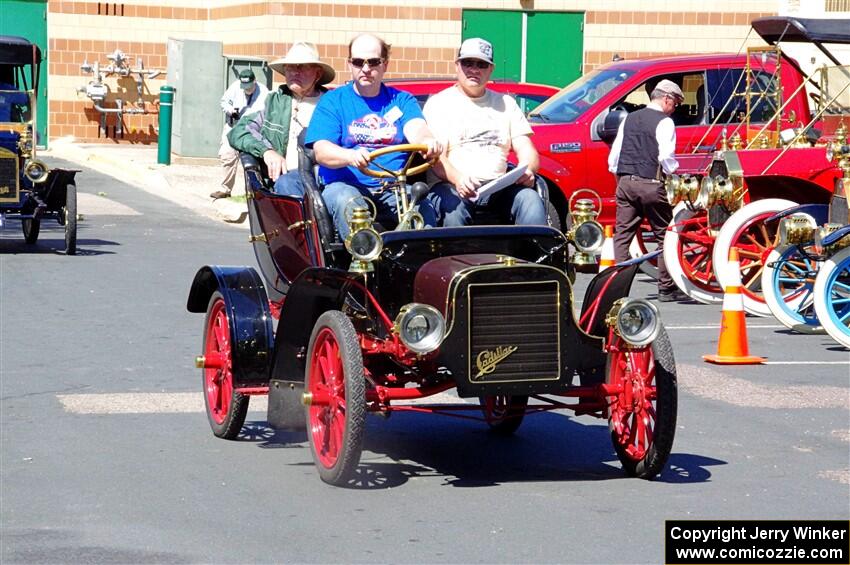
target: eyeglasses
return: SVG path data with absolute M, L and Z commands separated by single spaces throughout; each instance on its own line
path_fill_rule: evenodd
M 379 66 L 383 64 L 384 59 L 379 57 L 373 58 L 349 58 L 349 63 L 356 68 L 361 68 L 367 63 L 371 69 Z
M 678 98 L 678 97 L 671 95 L 667 95 L 666 97 L 671 100 L 672 100 L 675 108 L 679 107 L 683 101 Z
M 475 59 L 461 59 L 460 62 L 461 66 L 465 68 L 476 68 L 482 70 L 486 69 L 490 67 L 490 63 L 481 60 Z

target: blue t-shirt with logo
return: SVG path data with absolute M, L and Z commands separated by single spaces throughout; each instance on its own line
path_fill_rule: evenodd
M 406 123 L 416 118 L 425 119 L 414 97 L 407 93 L 382 84 L 378 95 L 371 98 L 363 98 L 354 90 L 353 82 L 348 83 L 321 96 L 313 114 L 305 137 L 305 145 L 311 147 L 318 140 L 328 140 L 344 148 L 363 147 L 370 151 L 406 142 L 403 131 Z M 354 167 L 346 167 L 335 169 L 320 166 L 320 178 L 325 185 L 336 182 L 372 187 L 380 186 L 381 180 L 367 176 Z M 402 168 L 409 155 L 405 153 L 395 153 L 380 157 L 374 161 L 389 169 L 396 170 Z M 373 169 L 379 170 L 372 164 Z

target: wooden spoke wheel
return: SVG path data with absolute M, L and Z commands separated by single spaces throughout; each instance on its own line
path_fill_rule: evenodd
M 845 347 L 850 348 L 850 248 L 845 248 L 826 260 L 817 275 L 814 287 L 814 305 L 819 320 L 825 330 L 832 338 Z
M 690 297 L 702 303 L 717 303 L 723 300 L 723 289 L 718 284 L 715 277 L 712 260 L 712 254 L 714 243 L 714 236 L 709 224 L 708 214 L 704 211 L 692 212 L 683 205 L 679 205 L 674 210 L 673 220 L 665 234 L 663 246 L 663 256 L 668 272 L 679 289 Z

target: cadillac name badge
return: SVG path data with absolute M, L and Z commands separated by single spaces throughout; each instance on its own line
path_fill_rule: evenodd
M 495 370 L 497 365 L 517 350 L 518 346 L 499 346 L 494 350 L 484 350 L 479 353 L 476 358 L 476 365 L 479 371 L 473 378 L 475 381 L 491 373 Z

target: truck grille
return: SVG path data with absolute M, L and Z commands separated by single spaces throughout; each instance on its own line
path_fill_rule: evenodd
M 470 284 L 469 289 L 469 380 L 475 384 L 527 381 L 554 380 L 559 379 L 560 355 L 560 313 L 559 286 L 557 281 L 481 284 Z

